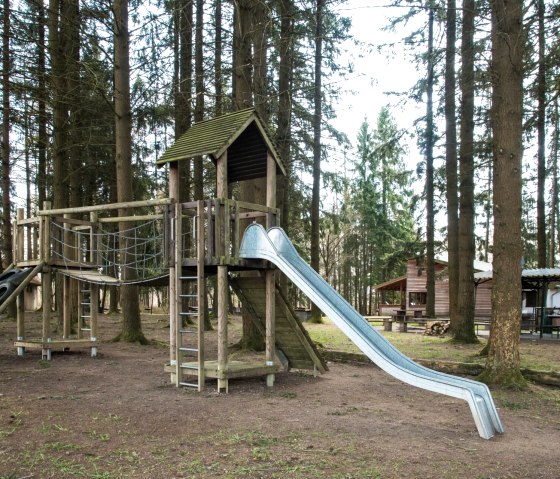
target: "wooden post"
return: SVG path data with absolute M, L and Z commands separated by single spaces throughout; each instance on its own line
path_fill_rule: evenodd
M 177 264 L 178 260 L 175 253 L 176 249 L 175 246 L 177 239 L 177 231 L 175 223 L 175 210 L 170 208 L 168 219 L 167 227 L 171 230 L 167 236 L 170 240 L 170 244 L 167 245 L 170 259 L 169 266 L 169 314 L 170 336 L 170 348 L 169 352 L 170 358 L 170 364 L 172 371 L 170 380 L 179 386 L 179 382 L 177 379 L 177 369 L 172 366 L 176 366 L 177 330 L 176 326 L 177 320 L 177 291 L 176 287 L 177 283 Z M 179 183 L 180 179 L 178 162 L 169 162 L 169 195 L 172 203 L 179 203 Z
M 266 364 L 273 367 L 276 355 L 275 348 L 275 311 L 276 277 L 274 268 L 266 270 L 266 316 L 265 320 L 266 324 L 266 335 L 265 339 L 266 349 Z M 276 163 L 272 155 L 268 151 L 267 158 L 267 177 L 266 206 L 269 208 L 276 208 Z M 267 213 L 267 228 L 275 226 L 276 220 L 271 212 Z M 269 374 L 266 379 L 268 387 L 272 387 L 274 383 L 274 374 Z
M 218 312 L 218 391 L 228 391 L 228 380 L 226 376 L 226 372 L 228 363 L 228 346 L 227 342 L 228 334 L 227 316 L 228 304 L 228 277 L 227 266 L 219 265 L 217 273 L 217 290 Z
M 276 291 L 275 270 L 266 270 L 266 336 L 265 340 L 266 344 L 266 362 L 267 366 L 273 366 L 276 357 L 275 344 L 275 297 Z M 268 374 L 266 380 L 268 387 L 272 387 L 274 383 L 275 374 Z
M 23 228 L 17 226 L 18 221 L 23 220 L 24 216 L 24 208 L 17 208 L 17 217 L 14 229 L 14 236 L 16 243 L 14 249 L 15 254 L 14 257 L 14 265 L 19 261 L 24 259 L 24 247 L 23 243 L 24 237 L 23 232 Z M 24 301 L 25 289 L 18 296 L 16 302 L 17 333 L 17 341 L 23 341 L 25 336 L 25 305 Z M 24 347 L 18 347 L 17 352 L 18 356 L 23 356 L 25 349 Z
M 63 325 L 63 339 L 69 339 L 71 332 L 71 309 L 72 305 L 71 292 L 71 279 L 67 276 L 63 276 L 63 303 L 62 307 Z M 78 339 L 82 339 L 82 330 L 83 324 L 81 306 L 80 290 L 81 286 L 77 287 L 78 295 L 78 328 L 77 335 Z
M 91 357 L 97 357 L 97 351 L 98 320 L 99 308 L 99 285 L 92 283 L 90 285 L 90 338 L 92 342 L 91 351 Z M 97 212 L 90 212 L 90 219 L 91 224 L 90 235 L 90 248 L 89 261 L 97 268 L 100 259 L 99 254 L 99 246 L 97 234 L 97 226 L 98 216 Z
M 24 226 L 17 226 L 16 222 L 16 228 L 14 232 L 14 236 L 16 243 L 15 247 L 14 264 L 16 264 L 20 260 L 25 260 L 25 248 L 24 250 L 25 243 Z M 24 219 L 24 208 L 17 208 L 17 222 L 18 222 Z M 31 245 L 27 245 L 28 249 L 32 246 Z
M 198 308 L 198 390 L 201 391 L 204 389 L 205 377 L 205 368 L 204 328 L 205 324 L 204 317 L 206 310 L 205 306 L 206 302 L 205 273 L 205 226 L 204 201 L 199 200 L 197 206 L 198 221 L 196 234 L 197 238 L 197 292 L 198 296 L 197 300 Z
M 71 309 L 73 301 L 71 297 L 72 287 L 70 278 L 68 276 L 64 276 L 63 281 L 63 305 L 62 309 L 63 323 L 63 339 L 69 339 L 71 332 Z M 74 250 L 70 244 L 72 240 L 71 233 L 67 231 L 68 224 L 64 224 L 63 241 L 63 257 L 72 260 L 77 260 L 74 254 Z M 78 314 L 78 338 L 82 339 L 82 334 L 81 330 L 82 326 L 80 301 L 80 297 L 78 296 L 78 307 L 80 310 Z M 72 215 L 68 214 L 64 214 L 64 219 L 70 219 Z M 79 286 L 78 289 L 78 294 L 79 296 Z
M 42 349 L 42 359 L 51 360 L 51 349 L 45 346 L 46 343 L 51 341 L 51 320 L 52 298 L 51 292 L 52 286 L 52 278 L 50 262 L 50 215 L 45 215 L 42 219 L 42 233 L 41 244 L 42 256 L 45 262 L 45 266 L 42 273 L 42 335 L 43 348 Z M 50 202 L 45 201 L 43 207 L 44 210 L 49 210 L 51 206 Z
M 99 285 L 92 283 L 90 285 L 90 338 L 92 342 L 91 351 L 91 356 L 96 358 L 97 354 L 97 338 L 98 320 L 99 298 Z
M 180 313 L 182 308 L 182 284 L 181 280 L 182 270 L 182 204 L 179 202 L 175 203 L 174 252 L 173 256 L 174 258 L 173 277 L 174 283 L 173 292 L 173 296 L 170 295 L 170 312 L 172 303 L 174 315 L 170 319 L 170 330 L 172 323 L 174 334 L 174 350 L 173 355 L 175 362 L 175 372 L 176 386 L 179 387 L 183 381 L 182 369 L 181 366 L 182 358 L 178 348 L 182 345 L 181 333 L 182 325 L 182 317 Z
M 227 315 L 229 303 L 228 300 L 229 289 L 228 282 L 228 269 L 227 265 L 219 264 L 217 274 L 218 325 L 218 392 L 223 391 L 228 392 L 228 381 L 226 374 L 228 363 L 228 338 Z M 216 173 L 217 179 L 216 190 L 218 199 L 227 199 L 228 195 L 227 162 L 227 150 L 218 160 L 216 166 Z M 223 233 L 224 223 L 230 223 L 226 221 L 221 222 L 222 217 L 222 213 L 225 209 L 220 208 L 220 215 L 216 210 L 216 218 L 215 239 L 224 238 Z M 219 241 L 220 245 L 217 245 L 218 255 L 225 254 L 223 241 Z M 218 228 L 218 223 L 222 223 L 220 228 Z

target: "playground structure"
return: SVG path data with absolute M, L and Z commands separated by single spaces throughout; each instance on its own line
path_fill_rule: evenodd
M 320 307 L 365 354 L 388 373 L 409 384 L 467 401 L 481 437 L 488 438 L 504 431 L 486 385 L 425 369 L 401 354 L 373 329 L 349 304 L 300 258 L 289 240 L 278 226 L 279 213 L 276 207 L 276 180 L 285 170 L 255 110 L 247 109 L 195 124 L 157 161 L 158 165 L 169 165 L 169 198 L 117 204 L 53 210 L 46 204 L 36 218 L 24 219 L 21 210 L 15 223 L 15 266 L 33 268 L 0 307 L 0 312 L 13 300 L 17 300 L 17 349 L 20 356 L 26 349 L 41 348 L 43 358 L 50 359 L 52 348 L 90 347 L 93 356 L 97 353 L 99 285 L 169 284 L 170 354 L 166 369 L 175 385 L 203 389 L 207 379 L 216 379 L 218 391 L 227 391 L 229 379 L 264 376 L 268 386 L 273 386 L 275 373 L 293 368 L 324 372 L 327 368 L 299 320 L 277 285 L 277 267 L 285 274 Z M 228 314 L 230 288 L 236 293 L 265 340 L 265 355 L 249 361 L 231 361 L 228 350 Z M 216 198 L 183 203 L 179 201 L 179 162 L 208 154 L 216 165 Z M 42 337 L 34 340 L 25 338 L 24 313 L 20 294 L 28 279 L 41 272 L 43 307 Z M 208 358 L 205 350 L 204 327 L 205 277 L 216 275 L 217 327 L 217 358 Z M 235 201 L 230 196 L 230 183 L 266 177 L 266 205 Z M 63 276 L 62 339 L 53 339 L 51 332 L 51 296 L 52 276 L 57 273 Z M 77 304 L 79 309 L 76 337 L 71 337 L 72 281 L 79 283 Z M 116 230 L 116 223 L 127 224 L 126 232 Z

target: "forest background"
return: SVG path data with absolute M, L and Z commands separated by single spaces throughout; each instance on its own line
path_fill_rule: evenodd
M 390 4 L 397 13 L 385 26 L 397 40 L 385 43 L 388 36 L 371 31 L 371 39 L 354 39 L 347 9 L 363 9 L 364 15 L 380 15 L 379 3 L 314 0 L 153 0 L 146 2 L 122 0 L 2 0 L 2 200 L 1 257 L 4 268 L 12 262 L 12 222 L 15 204 L 23 204 L 29 217 L 47 200 L 56 208 L 166 196 L 166 170 L 155 170 L 155 160 L 194 122 L 253 105 L 268 126 L 289 174 L 278 190 L 283 225 L 300 251 L 362 314 L 374 311 L 373 285 L 402 274 L 406 258 L 424 254 L 428 261 L 427 315 L 433 315 L 433 259 L 437 251 L 448 251 L 449 261 L 452 329 L 457 340 L 474 341 L 474 294 L 472 262 L 475 257 L 494 261 L 493 331 L 501 337 L 490 343 L 498 350 L 516 349 L 515 319 L 520 317 L 520 270 L 522 257 L 526 266 L 554 266 L 558 256 L 558 185 L 557 162 L 558 130 L 558 4 L 554 2 L 476 2 L 398 1 Z M 417 74 L 409 91 L 392 93 L 387 107 L 369 113 L 356 132 L 342 132 L 335 120 L 355 70 L 348 48 L 367 58 L 374 51 L 409 59 Z M 214 197 L 209 160 L 197 158 L 184 166 L 182 200 Z M 397 120 L 413 101 L 422 112 L 410 127 L 403 128 Z M 256 194 L 252 185 L 239 185 L 235 194 L 246 199 Z M 411 142 L 417 143 L 421 156 L 411 170 Z M 498 362 L 516 370 L 516 357 L 506 354 Z M 135 300 L 123 305 L 124 316 L 134 314 Z M 361 103 L 368 104 L 368 92 L 358 91 Z M 137 294 L 123 291 L 123 304 Z M 521 162 L 523 149 L 532 152 Z

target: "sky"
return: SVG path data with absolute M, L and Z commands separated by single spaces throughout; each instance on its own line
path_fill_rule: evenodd
M 390 110 L 399 127 L 413 133 L 413 121 L 424 113 L 425 106 L 417 104 L 412 100 L 404 101 L 387 92 L 407 92 L 424 73 L 418 71 L 404 50 L 400 49 L 395 55 L 386 50 L 378 52 L 376 47 L 393 42 L 400 43 L 405 33 L 401 30 L 395 33 L 382 30 L 389 24 L 389 18 L 403 14 L 402 9 L 387 7 L 387 0 L 348 0 L 336 8 L 340 14 L 351 18 L 353 24 L 349 34 L 361 44 L 372 46 L 368 50 L 367 46 L 357 47 L 348 41 L 345 46 L 349 55 L 344 57 L 344 61 L 351 61 L 354 66 L 353 72 L 349 73 L 345 84 L 348 88 L 335 108 L 338 117 L 331 122 L 337 129 L 345 133 L 354 146 L 360 126 L 366 117 L 371 126 L 375 125 L 378 114 L 383 106 L 390 106 Z M 412 138 L 408 140 L 409 154 L 407 158 L 410 169 L 414 169 L 421 157 L 416 145 L 416 139 Z

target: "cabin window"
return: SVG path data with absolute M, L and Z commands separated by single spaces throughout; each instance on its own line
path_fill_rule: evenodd
M 425 292 L 409 292 L 409 305 L 412 306 L 422 306 L 426 304 L 427 298 L 427 293 Z
M 533 290 L 528 290 L 530 291 L 523 291 L 523 293 L 525 301 L 525 307 L 536 307 L 538 306 L 537 302 L 538 298 L 537 292 Z

